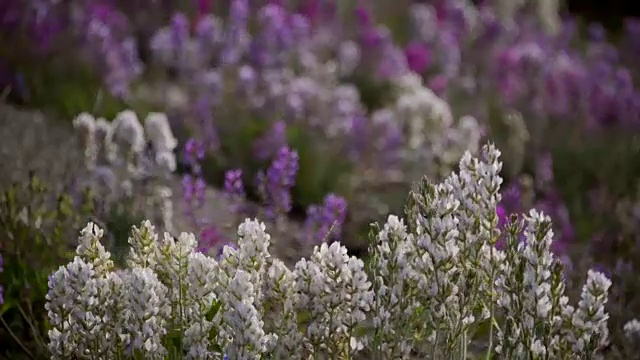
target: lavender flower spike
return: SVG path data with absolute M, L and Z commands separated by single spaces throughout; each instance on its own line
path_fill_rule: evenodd
M 328 194 L 325 198 L 322 206 L 314 205 L 309 207 L 307 213 L 307 218 L 305 222 L 305 226 L 309 240 L 315 243 L 330 242 L 339 240 L 344 222 L 346 217 L 347 207 L 347 202 L 344 198 L 334 194 Z
M 258 177 L 258 184 L 263 197 L 271 214 L 269 215 L 275 215 L 275 213 L 284 214 L 288 213 L 292 207 L 292 201 L 290 192 L 294 185 L 296 176 L 299 168 L 299 158 L 297 152 L 292 150 L 287 146 L 282 146 L 278 152 L 277 156 L 267 171 L 266 175 L 262 172 Z
M 233 169 L 235 170 L 230 170 L 225 173 L 225 180 L 224 184 L 225 194 L 230 202 L 230 210 L 234 213 L 239 215 L 242 211 L 242 201 L 245 195 L 244 187 L 242 179 L 242 169 Z

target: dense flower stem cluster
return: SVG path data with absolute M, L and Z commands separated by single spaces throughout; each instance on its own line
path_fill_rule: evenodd
M 75 357 L 99 359 L 126 357 L 163 358 L 168 355 L 191 359 L 221 358 L 225 355 L 232 359 L 289 358 L 293 359 L 322 358 L 349 359 L 364 351 L 375 359 L 465 357 L 476 341 L 486 342 L 487 357 L 551 359 L 556 358 L 582 359 L 596 357 L 608 342 L 607 315 L 604 308 L 611 283 L 603 274 L 589 270 L 579 303 L 571 307 L 565 293 L 560 262 L 551 253 L 552 233 L 549 218 L 533 209 L 522 221 L 511 221 L 501 233 L 495 208 L 500 200 L 499 151 L 492 145 L 485 146 L 477 159 L 467 152 L 459 164 L 460 169 L 435 186 L 425 179 L 411 192 L 404 221 L 392 214 L 382 229 L 375 231 L 367 273 L 363 260 L 349 256 L 340 242 L 316 246 L 310 258 L 303 258 L 291 269 L 269 254 L 271 239 L 260 221 L 246 219 L 238 228 L 237 249 L 225 246 L 219 259 L 195 251 L 197 242 L 193 235 L 183 233 L 176 239 L 166 232 L 161 238 L 148 220 L 133 228 L 129 241 L 131 247 L 126 269 L 116 269 L 100 240 L 104 232 L 91 222 L 81 233 L 75 259 L 50 277 L 46 308 L 50 319 L 49 346 L 54 359 Z M 491 328 L 489 340 L 474 334 L 483 323 Z M 506 238 L 504 250 L 495 248 L 498 237 Z M 631 321 L 624 330 L 632 334 L 636 324 Z

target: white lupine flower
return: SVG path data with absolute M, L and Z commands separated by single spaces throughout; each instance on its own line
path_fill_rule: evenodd
M 376 260 L 372 269 L 374 271 L 373 290 L 376 295 L 372 307 L 373 314 L 374 342 L 379 347 L 373 351 L 379 352 L 387 358 L 408 358 L 412 349 L 411 333 L 411 326 L 399 327 L 395 324 L 408 323 L 410 319 L 409 313 L 415 310 L 417 304 L 411 300 L 413 291 L 410 282 L 412 270 L 409 265 L 414 249 L 411 236 L 407 232 L 406 226 L 397 216 L 390 215 L 383 229 L 378 233 L 377 240 L 372 249 L 372 253 Z
M 117 115 L 112 124 L 114 131 L 113 135 L 114 140 L 124 153 L 140 153 L 144 148 L 146 142 L 144 134 L 144 130 L 138 119 L 137 115 L 132 110 L 124 110 Z
M 84 157 L 87 168 L 92 168 L 95 164 L 96 158 L 98 154 L 98 145 L 96 139 L 96 121 L 93 116 L 85 112 L 83 112 L 76 117 L 73 121 L 73 126 L 77 134 L 84 153 Z
M 554 322 L 559 320 L 562 309 L 553 307 L 552 302 L 555 293 L 563 294 L 564 288 L 562 284 L 557 284 L 558 289 L 552 288 L 556 286 L 551 278 L 551 274 L 554 264 L 558 264 L 551 252 L 553 233 L 550 227 L 550 218 L 532 209 L 526 218 L 526 227 L 524 232 L 526 247 L 522 243 L 517 246 L 517 253 L 511 244 L 508 252 L 507 259 L 497 280 L 497 289 L 503 293 L 502 298 L 498 299 L 498 304 L 517 325 L 521 326 L 518 330 L 519 338 L 506 332 L 504 337 L 499 336 L 499 342 L 503 347 L 514 348 L 522 347 L 532 352 L 542 349 L 539 347 L 531 348 L 532 343 L 525 343 L 527 339 L 535 338 L 536 330 L 542 326 L 550 326 L 547 331 L 553 336 L 559 336 L 558 330 L 555 326 Z M 554 349 L 548 348 L 549 343 L 540 343 L 550 355 L 555 353 Z M 510 356 L 521 356 L 525 353 L 515 352 Z M 522 279 L 521 283 L 517 281 L 518 277 Z
M 415 3 L 410 6 L 411 22 L 412 26 L 414 27 L 418 37 L 425 42 L 429 42 L 433 40 L 437 33 L 438 20 L 437 19 L 436 9 L 431 4 Z
M 196 305 L 195 311 L 201 316 L 205 313 L 216 299 L 215 289 L 217 278 L 218 265 L 216 260 L 201 253 L 198 252 L 189 254 L 188 263 L 187 282 L 189 286 L 188 295 L 193 300 Z
M 113 261 L 110 259 L 111 255 L 100 242 L 105 232 L 92 222 L 89 222 L 81 231 L 81 235 L 79 238 L 79 244 L 75 253 L 85 261 L 92 264 L 98 276 L 105 276 L 113 267 Z
M 200 322 L 196 322 L 192 324 L 185 330 L 184 335 L 185 346 L 187 349 L 186 359 L 203 359 L 214 358 L 214 354 L 210 349 L 209 333 L 213 325 L 212 323 L 203 318 Z
M 256 295 L 254 286 L 251 282 L 251 275 L 243 270 L 238 270 L 231 280 L 226 292 L 220 295 L 225 305 L 222 315 L 223 321 L 223 326 L 227 334 L 232 334 L 230 343 L 225 347 L 225 351 L 230 358 L 239 359 L 259 359 L 267 350 L 267 346 L 271 340 L 269 336 L 265 334 L 263 327 L 264 323 L 261 319 L 257 309 L 253 304 Z
M 155 156 L 155 161 L 159 168 L 170 173 L 174 173 L 177 167 L 177 163 L 175 155 L 172 151 L 165 151 L 161 152 L 157 152 Z
M 228 272 L 232 270 L 228 266 L 233 266 L 235 270 L 242 270 L 248 273 L 252 279 L 252 283 L 259 287 L 256 288 L 257 295 L 255 304 L 259 309 L 262 289 L 258 285 L 262 283 L 264 275 L 266 271 L 270 257 L 269 250 L 271 236 L 265 232 L 265 224 L 257 221 L 246 219 L 238 228 L 238 235 L 237 250 L 234 257 L 223 255 L 221 265 Z
M 550 253 L 553 235 L 548 217 L 534 210 L 500 234 L 495 209 L 500 200 L 500 152 L 491 145 L 484 147 L 478 159 L 467 152 L 460 161 L 459 170 L 437 185 L 424 180 L 409 196 L 406 221 L 391 215 L 371 244 L 370 283 L 361 260 L 347 255 L 347 250 L 338 243 L 318 245 L 309 259 L 300 259 L 293 271 L 269 254 L 270 237 L 261 222 L 247 219 L 239 228 L 237 249 L 225 246 L 219 261 L 194 251 L 197 242 L 192 234 L 181 234 L 176 240 L 167 233 L 159 240 L 150 221 L 132 230 L 128 269 L 114 271 L 107 252 L 99 242 L 103 232 L 90 222 L 79 238 L 78 257 L 50 277 L 46 308 L 51 326 L 48 343 L 54 359 L 81 357 L 107 359 L 128 356 L 127 351 L 138 350 L 144 358 L 161 358 L 178 350 L 172 347 L 177 336 L 187 359 L 220 358 L 225 354 L 234 359 L 283 358 L 348 358 L 364 350 L 367 356 L 406 359 L 412 357 L 432 359 L 434 353 L 443 358 L 464 355 L 474 328 L 489 318 L 494 342 L 491 351 L 503 358 L 565 358 L 576 359 L 597 357 L 608 340 L 606 304 L 610 281 L 602 274 L 590 271 L 578 306 L 569 305 L 562 276 L 562 264 Z M 640 330 L 640 321 L 629 322 L 624 330 L 630 337 Z M 503 251 L 495 247 L 498 237 L 506 243 Z
M 157 210 L 156 211 L 157 223 L 161 224 L 163 230 L 170 233 L 173 232 L 173 219 L 174 217 L 173 210 L 172 189 L 166 186 L 158 186 L 153 189 L 153 196 L 156 203 Z
M 352 73 L 357 67 L 361 60 L 361 50 L 358 44 L 352 41 L 345 41 L 340 44 L 338 52 L 340 75 L 346 76 Z
M 165 232 L 162 240 L 158 241 L 158 246 L 156 250 L 156 270 L 164 283 L 169 284 L 170 295 L 173 302 L 178 302 L 180 297 L 181 285 L 184 286 L 187 273 L 189 255 L 194 252 L 197 242 L 193 234 L 181 233 L 177 240 L 172 237 L 169 233 Z
M 625 324 L 623 329 L 625 333 L 625 336 L 631 340 L 635 340 L 640 334 L 640 322 L 638 319 L 634 319 L 629 321 Z
M 104 336 L 108 333 L 108 328 L 105 323 L 105 309 L 102 304 L 108 303 L 108 288 L 104 278 L 98 278 L 92 263 L 86 262 L 77 255 L 72 262 L 56 271 L 49 280 L 49 291 L 46 298 L 47 302 L 45 306 L 52 328 L 49 333 L 50 341 L 49 346 L 53 358 L 64 359 L 79 355 L 100 358 L 105 357 L 112 344 L 114 337 Z
M 362 261 L 354 257 L 348 257 L 346 248 L 337 243 L 329 245 L 324 243 L 320 246 L 316 246 L 310 260 L 302 259 L 296 265 L 296 288 L 301 294 L 298 306 L 302 309 L 307 309 L 310 320 L 306 334 L 309 343 L 316 354 L 326 354 L 331 357 L 350 356 L 358 351 L 362 340 L 356 337 L 354 329 L 366 319 L 366 314 L 370 311 L 374 294 L 370 289 L 371 285 L 367 278 Z M 352 343 L 358 346 L 349 347 Z
M 144 126 L 146 135 L 151 142 L 154 148 L 157 153 L 172 152 L 177 147 L 178 143 L 171 130 L 166 114 L 163 113 L 151 112 L 146 117 Z
M 109 164 L 114 160 L 115 154 L 115 145 L 113 142 L 113 129 L 112 124 L 103 118 L 96 119 L 95 135 L 96 141 L 98 148 L 98 160 L 104 164 Z
M 397 98 L 394 104 L 389 108 L 393 119 L 399 123 L 407 139 L 406 153 L 410 160 L 422 163 L 429 163 L 434 165 L 427 172 L 428 176 L 440 178 L 447 175 L 461 156 L 465 151 L 478 152 L 482 131 L 476 119 L 470 116 L 465 116 L 455 121 L 449 104 L 424 85 L 420 76 L 411 72 L 403 76 L 396 81 Z
M 130 246 L 129 256 L 127 260 L 129 267 L 149 267 L 153 268 L 156 264 L 157 241 L 158 237 L 153 226 L 150 221 L 146 220 L 141 223 L 140 227 L 133 227 L 128 242 Z
M 127 272 L 122 274 L 125 286 L 124 296 L 123 300 L 126 304 L 124 316 L 127 320 L 124 329 L 130 340 L 128 344 L 132 349 L 141 351 L 148 359 L 163 359 L 167 352 L 162 343 L 162 338 L 167 333 L 165 323 L 171 312 L 167 296 L 168 289 L 158 280 L 157 275 L 149 268 L 140 268 L 136 267 Z
M 263 290 L 264 298 L 264 303 L 268 304 L 269 312 L 265 313 L 265 330 L 274 333 L 279 334 L 277 342 L 273 351 L 276 358 L 294 358 L 303 352 L 304 343 L 303 340 L 303 334 L 299 331 L 297 315 L 297 304 L 299 300 L 299 295 L 295 290 L 295 274 L 281 261 L 277 259 L 272 259 L 271 263 L 266 273 Z
M 609 317 L 605 310 L 605 306 L 607 302 L 608 292 L 612 282 L 603 274 L 593 270 L 588 270 L 587 279 L 582 291 L 581 298 L 573 315 L 572 322 L 576 329 L 576 331 L 570 339 L 572 343 L 574 352 L 583 354 L 583 356 L 588 357 L 593 355 L 600 349 L 608 344 L 608 334 L 607 321 Z
M 537 6 L 538 18 L 547 34 L 552 35 L 557 35 L 561 31 L 562 27 L 562 20 L 560 17 L 559 5 L 559 0 L 537 0 Z

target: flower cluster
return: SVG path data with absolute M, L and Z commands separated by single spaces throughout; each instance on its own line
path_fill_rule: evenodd
M 312 205 L 307 210 L 307 217 L 305 223 L 305 229 L 307 232 L 307 239 L 315 243 L 325 242 L 329 242 L 340 240 L 343 225 L 346 219 L 347 203 L 344 198 L 334 194 L 327 194 L 322 205 Z
M 476 159 L 467 151 L 460 162 L 458 171 L 435 186 L 425 179 L 410 194 L 405 221 L 391 214 L 383 228 L 375 233 L 368 273 L 362 260 L 351 256 L 339 242 L 316 246 L 311 257 L 302 259 L 291 269 L 269 254 L 271 239 L 261 222 L 247 219 L 239 226 L 237 248 L 225 246 L 218 260 L 195 251 L 196 237 L 183 233 L 176 239 L 167 233 L 160 238 L 148 220 L 133 228 L 129 242 L 131 246 L 127 269 L 115 269 L 108 253 L 99 242 L 103 231 L 91 223 L 82 231 L 74 260 L 52 274 L 46 306 L 52 328 L 49 334 L 49 346 L 54 358 L 84 357 L 107 358 L 134 354 L 147 358 L 162 358 L 170 353 L 185 358 L 220 358 L 225 354 L 231 359 L 288 358 L 350 358 L 364 351 L 382 358 L 410 358 L 466 357 L 477 341 L 484 341 L 483 351 L 508 358 L 590 358 L 598 355 L 608 341 L 606 302 L 611 281 L 601 273 L 589 270 L 579 303 L 575 307 L 568 304 L 560 263 L 550 250 L 553 239 L 549 218 L 533 209 L 522 221 L 510 222 L 501 234 L 495 209 L 500 199 L 499 150 L 487 144 Z M 473 332 L 481 324 L 489 325 L 488 340 Z M 504 251 L 495 247 L 499 235 L 507 238 Z M 632 323 L 624 330 L 633 334 Z
M 381 112 L 390 111 L 390 115 L 398 122 L 404 133 L 407 141 L 406 146 L 406 155 L 409 161 L 432 164 L 433 168 L 426 170 L 427 175 L 433 178 L 437 178 L 449 173 L 460 156 L 467 150 L 474 152 L 479 150 L 481 138 L 483 131 L 477 120 L 471 116 L 464 116 L 456 121 L 448 103 L 422 84 L 422 80 L 415 72 L 404 76 L 397 81 L 397 99 L 394 105 L 389 109 L 378 110 Z
M 264 202 L 268 207 L 269 213 L 272 217 L 290 212 L 292 207 L 291 190 L 295 184 L 295 180 L 298 170 L 298 164 L 299 158 L 297 152 L 292 150 L 287 146 L 283 146 L 279 150 L 273 162 L 266 172 L 258 174 L 258 186 Z
M 472 108 L 475 115 L 487 114 L 487 94 L 495 94 L 501 108 L 507 112 L 514 110 L 525 114 L 530 128 L 538 131 L 556 121 L 574 120 L 575 126 L 584 129 L 608 128 L 614 125 L 633 126 L 637 123 L 640 110 L 638 106 L 639 92 L 635 85 L 634 64 L 628 61 L 625 52 L 633 53 L 633 48 L 617 47 L 606 41 L 606 33 L 600 24 L 591 24 L 589 39 L 579 38 L 575 18 L 560 19 L 558 1 L 544 0 L 534 3 L 527 1 L 492 1 L 473 6 L 464 2 L 444 1 L 434 4 L 414 4 L 411 9 L 412 21 L 411 41 L 405 52 L 412 69 L 425 77 L 434 91 L 441 90 L 441 95 L 450 100 L 458 99 L 461 94 L 478 95 L 479 102 L 467 98 L 462 106 Z M 631 26 L 625 38 L 632 38 L 633 30 Z
M 162 113 L 148 113 L 143 127 L 137 116 L 132 110 L 126 110 L 119 113 L 111 123 L 103 118 L 96 119 L 86 112 L 79 115 L 72 121 L 84 153 L 85 167 L 89 174 L 87 186 L 94 189 L 104 203 L 104 209 L 108 211 L 131 200 L 134 193 L 145 191 L 150 201 L 154 201 L 158 211 L 153 214 L 156 221 L 168 231 L 172 231 L 173 212 L 172 193 L 171 189 L 166 183 L 167 177 L 176 170 L 176 160 L 174 152 L 178 142 L 173 135 L 166 115 Z M 147 186 L 151 181 L 153 186 Z

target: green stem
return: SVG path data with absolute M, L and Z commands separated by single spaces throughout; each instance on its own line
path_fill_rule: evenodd
M 29 318 L 26 313 L 23 309 L 22 306 L 18 305 L 18 308 L 20 312 L 31 329 L 33 333 L 33 335 L 37 342 L 42 348 L 46 348 L 46 345 L 43 343 L 42 338 L 38 330 L 35 326 L 32 321 L 29 320 Z
M 0 316 L 0 320 L 10 335 L 22 349 L 27 355 L 29 358 L 35 360 L 35 358 L 31 353 L 15 334 L 11 329 L 4 319 L 4 318 L 1 314 Z
M 461 335 L 461 355 L 460 359 L 462 360 L 466 360 L 467 358 L 467 333 L 465 329 Z
M 490 360 L 491 358 L 492 351 L 493 347 L 493 343 L 494 321 L 494 313 L 495 311 L 493 299 L 494 283 L 492 279 L 491 291 L 491 295 L 490 315 L 489 319 L 490 323 L 489 342 L 487 352 L 485 358 L 485 360 Z M 492 277 L 493 279 L 493 274 Z

